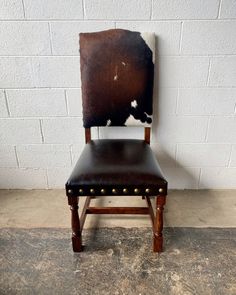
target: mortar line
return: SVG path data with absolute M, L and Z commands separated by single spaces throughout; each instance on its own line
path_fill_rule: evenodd
M 212 57 L 209 57 L 209 63 L 207 77 L 206 83 L 206 87 L 210 86 L 209 85 L 210 73 L 211 67 Z
M 150 20 L 152 20 L 153 16 L 153 8 L 154 4 L 153 1 L 155 0 L 151 0 L 151 9 L 150 16 Z
M 68 103 L 68 99 L 66 89 L 64 89 L 64 93 L 66 108 L 66 112 L 69 117 L 69 112 Z
M 178 114 L 177 110 L 178 112 L 179 100 L 180 90 L 178 87 L 177 91 L 177 95 L 175 105 L 175 115 L 179 115 Z
M 222 2 L 222 0 L 219 1 L 218 11 L 216 19 L 221 19 L 219 17 L 221 12 Z
M 4 94 L 5 102 L 7 110 L 8 116 L 11 117 L 10 109 L 9 108 L 8 99 L 7 95 L 6 90 L 4 90 Z
M 82 0 L 82 4 L 83 14 L 83 19 L 86 20 L 86 15 L 85 2 L 84 1 L 86 0 Z
M 50 47 L 51 55 L 53 55 L 53 51 L 52 38 L 51 29 L 51 25 L 49 21 L 48 23 L 49 37 Z
M 182 48 L 182 44 L 183 32 L 183 23 L 185 22 L 181 21 L 180 35 L 179 48 L 179 55 L 181 55 Z
M 131 18 L 133 19 L 119 19 L 115 18 L 111 19 L 91 19 L 87 18 L 85 19 L 81 18 L 71 19 L 55 19 L 28 19 L 17 18 L 15 19 L 5 19 L 0 20 L 2 22 L 47 22 L 50 20 L 50 22 L 106 22 L 111 22 L 115 21 L 120 22 L 146 22 L 150 21 L 150 19 L 149 18 L 143 19 Z M 224 22 L 231 21 L 235 21 L 235 18 L 230 17 L 223 19 L 211 18 L 205 19 L 207 18 L 201 19 L 184 19 L 186 18 L 180 19 L 151 19 L 151 23 L 152 22 L 177 22 L 181 21 L 194 22 L 199 22 L 199 21 L 203 22 L 207 22 L 211 21 L 213 22 L 220 21 Z
M 26 13 L 25 9 L 24 0 L 21 0 L 23 9 L 23 14 L 25 21 L 26 19 Z
M 177 167 L 177 159 L 178 145 L 180 143 L 175 143 L 175 160 L 174 167 Z
M 47 189 L 49 189 L 49 185 L 48 174 L 48 168 L 46 168 L 45 171 L 46 177 L 46 181 Z
M 17 164 L 17 167 L 20 168 L 19 161 L 16 149 L 16 146 L 14 146 L 15 155 Z
M 230 150 L 228 164 L 227 166 L 229 169 L 231 161 L 232 159 L 231 160 L 232 156 L 233 148 L 233 144 L 231 144 L 231 146 Z
M 72 159 L 72 144 L 69 144 L 70 160 L 71 165 L 71 167 L 73 162 Z
M 40 126 L 40 130 L 42 142 L 43 144 L 44 142 L 43 130 L 42 123 L 42 119 L 39 120 Z
M 204 143 L 207 143 L 207 139 L 208 139 L 209 132 L 210 118 L 211 116 L 208 117 L 206 132 L 204 140 Z
M 199 175 L 198 179 L 197 188 L 200 189 L 200 184 L 202 173 L 202 168 L 200 167 Z

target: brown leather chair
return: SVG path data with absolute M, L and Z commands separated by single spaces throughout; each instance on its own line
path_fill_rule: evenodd
M 85 131 L 86 145 L 71 175 L 66 184 L 66 192 L 72 215 L 72 243 L 74 252 L 80 252 L 82 248 L 82 231 L 87 214 L 150 214 L 153 230 L 153 250 L 161 253 L 163 242 L 162 232 L 163 226 L 163 212 L 167 191 L 167 182 L 163 176 L 157 161 L 150 147 L 150 126 L 152 122 L 152 97 L 153 91 L 155 39 L 153 34 L 135 32 L 118 29 L 92 33 L 80 33 L 80 50 L 83 114 L 83 120 Z M 104 139 L 92 140 L 90 130 L 94 126 L 128 126 L 131 125 L 144 125 L 144 140 L 126 139 Z M 147 207 L 90 207 L 90 198 L 111 195 L 126 196 L 139 195 L 146 199 Z M 80 219 L 78 212 L 78 200 L 80 196 L 87 196 Z M 150 200 L 150 196 L 156 196 L 155 215 Z

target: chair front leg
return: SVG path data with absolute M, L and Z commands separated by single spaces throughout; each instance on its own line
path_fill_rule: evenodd
M 163 250 L 163 236 L 162 232 L 163 228 L 163 213 L 164 207 L 166 200 L 166 196 L 160 195 L 156 197 L 156 214 L 154 226 L 154 230 L 153 247 L 153 251 L 156 252 L 162 252 Z
M 70 205 L 71 215 L 72 236 L 72 243 L 73 251 L 76 252 L 81 252 L 82 250 L 82 238 L 80 224 L 79 216 L 78 211 L 78 197 L 72 197 L 68 196 L 68 204 Z

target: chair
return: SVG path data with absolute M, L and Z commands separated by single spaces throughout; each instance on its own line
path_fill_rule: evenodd
M 150 147 L 150 139 L 152 116 L 152 103 L 154 68 L 154 35 L 150 33 L 142 33 L 119 29 L 114 29 L 95 33 L 80 33 L 80 54 L 83 110 L 83 122 L 85 129 L 85 137 L 86 145 L 73 171 L 66 184 L 66 192 L 72 215 L 72 244 L 74 253 L 82 251 L 82 231 L 87 214 L 139 214 L 150 215 L 153 231 L 153 252 L 161 252 L 163 248 L 163 213 L 167 192 L 167 182 L 163 176 L 157 161 Z M 144 126 L 144 140 L 128 139 L 102 139 L 92 140 L 90 128 L 96 126 L 132 126 L 139 125 Z M 146 200 L 147 207 L 90 207 L 91 198 L 107 195 L 130 196 L 139 195 Z M 80 218 L 78 212 L 78 201 L 80 196 L 87 196 Z M 156 196 L 155 214 L 150 200 L 150 196 Z

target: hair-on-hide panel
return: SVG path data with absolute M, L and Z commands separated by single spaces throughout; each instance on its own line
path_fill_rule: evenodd
M 148 33 L 142 33 L 119 29 L 110 30 L 93 33 L 80 33 L 80 50 L 81 72 L 83 111 L 83 117 L 84 127 L 87 128 L 94 126 L 123 126 L 140 125 L 149 126 L 152 122 L 152 100 L 153 92 L 155 39 L 154 34 Z

